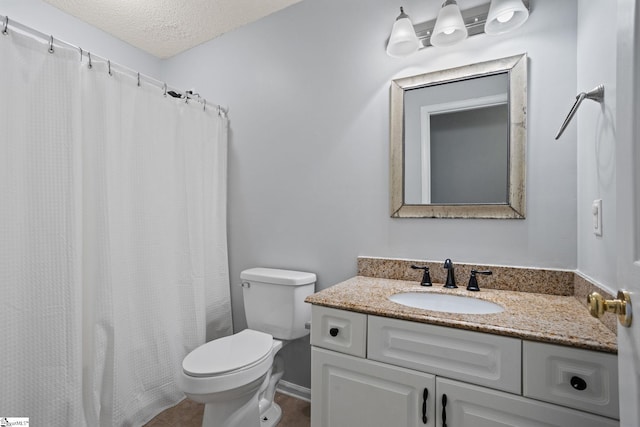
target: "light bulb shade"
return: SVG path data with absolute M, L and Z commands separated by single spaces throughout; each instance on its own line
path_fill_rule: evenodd
M 440 47 L 453 45 L 467 38 L 468 32 L 463 20 L 460 10 L 455 0 L 446 0 L 443 4 L 439 12 L 433 32 L 430 41 L 433 46 Z
M 407 15 L 401 10 L 401 14 L 394 23 L 390 37 L 387 46 L 387 54 L 392 57 L 404 57 L 416 52 L 419 48 L 420 43 L 412 23 Z
M 522 0 L 492 0 L 485 25 L 485 33 L 491 35 L 496 35 L 511 31 L 521 26 L 528 19 L 529 13 L 528 9 L 524 5 Z

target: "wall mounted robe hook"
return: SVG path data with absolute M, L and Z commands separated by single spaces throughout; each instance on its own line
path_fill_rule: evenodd
M 589 99 L 601 103 L 604 101 L 604 85 L 600 85 L 588 92 L 582 92 L 576 96 L 576 100 L 567 117 L 563 123 L 555 138 L 557 140 L 558 140 L 574 116 L 577 110 L 584 99 Z

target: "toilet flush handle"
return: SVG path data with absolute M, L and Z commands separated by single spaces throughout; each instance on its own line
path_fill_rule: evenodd
M 246 288 L 250 288 L 250 282 L 245 282 L 247 281 L 241 283 L 241 287 Z

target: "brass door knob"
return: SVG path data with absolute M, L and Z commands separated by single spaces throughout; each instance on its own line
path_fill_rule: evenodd
M 617 298 L 612 300 L 605 300 L 599 293 L 594 292 L 587 296 L 587 302 L 590 314 L 594 317 L 599 318 L 603 316 L 605 312 L 611 312 L 617 314 L 619 322 L 626 327 L 630 327 L 632 320 L 632 314 L 630 294 L 624 290 L 619 290 L 617 296 Z

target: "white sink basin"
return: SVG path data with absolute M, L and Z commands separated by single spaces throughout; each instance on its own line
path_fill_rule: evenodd
M 399 304 L 411 307 L 434 311 L 463 314 L 486 314 L 499 313 L 504 311 L 503 307 L 497 304 L 487 301 L 471 297 L 444 294 L 411 292 L 395 294 L 389 297 L 389 300 Z

